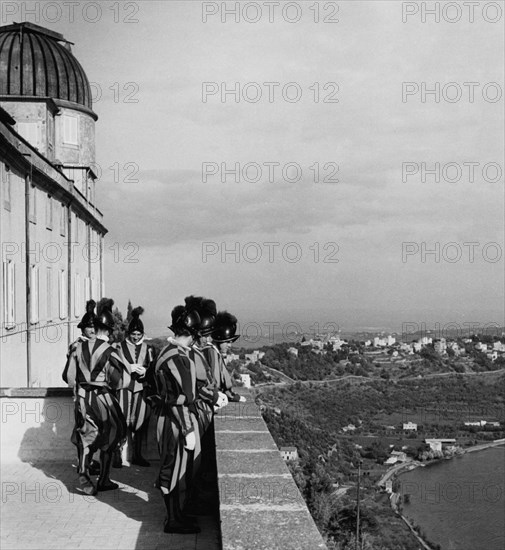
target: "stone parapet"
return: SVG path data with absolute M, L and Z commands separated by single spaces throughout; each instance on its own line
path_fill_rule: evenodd
M 215 431 L 222 540 L 223 550 L 305 550 L 326 549 L 325 544 L 287 467 L 250 393 L 240 388 L 239 392 L 247 398 L 246 403 L 231 403 L 215 416 Z

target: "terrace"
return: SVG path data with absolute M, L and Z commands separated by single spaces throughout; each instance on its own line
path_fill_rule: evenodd
M 75 448 L 69 440 L 73 425 L 72 392 L 66 388 L 0 389 L 0 402 L 2 414 L 1 449 L 2 481 L 2 549 L 47 549 L 107 548 L 136 549 L 177 548 L 182 550 L 311 549 L 326 547 L 251 395 L 245 390 L 239 389 L 248 399 L 246 403 L 231 403 L 215 418 L 215 431 L 218 478 L 214 489 L 218 506 L 207 515 L 197 518 L 202 531 L 197 535 L 163 534 L 164 505 L 158 491 L 154 486 L 158 462 L 153 421 L 151 421 L 147 457 L 151 462 L 150 468 L 128 467 L 112 471 L 112 478 L 121 485 L 117 490 L 88 497 L 76 491 Z

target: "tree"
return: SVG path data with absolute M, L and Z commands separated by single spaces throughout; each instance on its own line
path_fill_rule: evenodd
M 132 318 L 132 312 L 133 308 L 131 302 L 131 300 L 128 300 L 127 311 L 125 324 L 128 325 L 130 322 Z
M 420 356 L 429 361 L 430 363 L 435 362 L 440 358 L 438 353 L 434 349 L 433 345 L 428 345 L 424 347 L 423 347 L 420 352 Z

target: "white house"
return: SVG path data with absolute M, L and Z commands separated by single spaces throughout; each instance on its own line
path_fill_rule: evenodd
M 246 360 L 254 363 L 258 361 L 263 357 L 265 353 L 258 350 L 254 350 L 253 352 L 249 354 L 245 354 L 245 356 Z
M 342 430 L 343 432 L 354 431 L 356 430 L 356 426 L 352 424 L 350 424 L 342 428 Z
M 409 421 L 410 422 L 404 423 L 403 424 L 403 430 L 408 431 L 417 431 L 417 424 Z
M 437 353 L 444 354 L 445 354 L 447 349 L 447 345 L 446 340 L 443 338 L 434 342 L 434 349 Z
M 282 447 L 281 446 L 280 451 L 282 458 L 286 461 L 298 460 L 298 456 L 297 449 L 296 447 Z
M 445 444 L 455 444 L 457 440 L 453 439 L 425 439 L 425 443 L 429 445 L 431 450 L 434 451 L 442 451 L 442 445 Z
M 251 388 L 251 378 L 250 374 L 240 374 L 240 377 L 244 387 L 247 388 Z
M 225 356 L 225 363 L 228 364 L 235 360 L 239 360 L 239 354 L 229 353 Z

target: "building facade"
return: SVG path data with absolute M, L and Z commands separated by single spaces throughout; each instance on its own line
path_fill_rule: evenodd
M 103 247 L 106 231 L 95 198 L 95 123 L 98 116 L 92 111 L 91 88 L 83 69 L 71 51 L 71 44 L 60 34 L 30 23 L 19 23 L 0 27 L 0 238 L 1 243 L 0 342 L 0 387 L 39 387 L 64 386 L 61 375 L 68 346 L 78 335 L 77 325 L 84 312 L 86 300 L 92 298 L 98 301 L 104 292 Z

